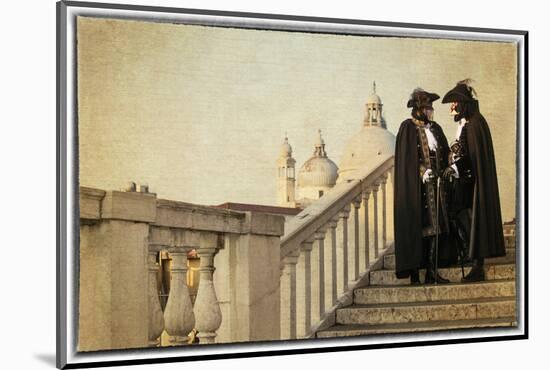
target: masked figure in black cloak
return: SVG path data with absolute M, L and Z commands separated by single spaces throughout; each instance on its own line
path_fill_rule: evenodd
M 439 259 L 449 257 L 449 253 L 442 253 L 444 248 L 443 243 L 449 229 L 446 207 L 445 189 L 440 187 L 439 202 L 437 202 L 437 185 L 436 180 L 448 166 L 449 147 L 445 136 L 440 126 L 432 120 L 433 116 L 432 102 L 440 98 L 417 87 L 413 92 L 407 104 L 407 108 L 412 108 L 412 117 L 402 122 L 396 139 L 394 193 L 394 215 L 396 274 L 398 278 L 410 277 L 412 285 L 420 283 L 418 269 L 426 267 L 425 283 L 448 283 L 449 281 L 435 273 L 436 245 L 436 235 L 438 233 Z M 439 214 L 437 214 L 437 203 L 439 204 Z
M 479 105 L 473 89 L 470 85 L 471 80 L 465 80 L 460 82 L 444 96 L 442 103 L 451 103 L 451 113 L 459 126 L 457 132 L 456 139 L 452 146 L 451 166 L 445 170 L 443 178 L 451 180 L 452 186 L 450 205 L 450 211 L 456 235 L 473 263 L 470 273 L 463 278 L 463 282 L 483 281 L 485 277 L 484 270 L 484 258 L 501 256 L 505 255 L 505 250 L 495 160 L 491 136 L 487 122 L 479 111 Z

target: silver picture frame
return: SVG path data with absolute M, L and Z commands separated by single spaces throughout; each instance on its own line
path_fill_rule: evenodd
M 145 364 L 229 358 L 270 356 L 307 353 L 331 352 L 400 347 L 526 339 L 528 335 L 528 242 L 527 238 L 528 162 L 527 146 L 528 120 L 528 60 L 528 32 L 523 30 L 492 29 L 423 24 L 385 22 L 354 19 L 343 19 L 191 9 L 65 1 L 57 2 L 57 245 L 57 368 L 76 368 L 119 365 Z M 160 348 L 125 349 L 87 352 L 78 352 L 79 248 L 79 162 L 78 143 L 77 56 L 76 17 L 86 17 L 246 29 L 342 35 L 465 40 L 514 43 L 517 49 L 516 182 L 516 273 L 517 327 L 435 332 L 378 336 L 363 336 L 314 340 L 271 341 Z

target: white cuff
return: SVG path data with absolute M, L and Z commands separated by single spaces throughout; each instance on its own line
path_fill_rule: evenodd
M 459 174 L 456 164 L 451 165 L 451 166 L 454 170 L 456 172 L 452 175 L 456 178 L 459 178 Z
M 430 177 L 431 173 L 432 175 L 432 171 L 431 169 L 427 169 L 423 175 L 422 179 L 423 183 L 426 183 Z

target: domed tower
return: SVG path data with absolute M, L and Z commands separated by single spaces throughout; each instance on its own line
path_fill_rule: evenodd
M 295 159 L 292 158 L 292 148 L 288 142 L 288 138 L 285 132 L 284 144 L 282 144 L 279 157 L 277 161 L 277 205 L 287 207 L 295 207 Z
M 300 205 L 306 206 L 323 195 L 335 185 L 338 175 L 338 167 L 333 161 L 328 158 L 325 148 L 325 143 L 321 135 L 321 130 L 319 130 L 318 135 L 316 139 L 314 152 L 313 156 L 304 163 L 299 172 L 298 177 L 298 191 L 300 198 Z
M 380 98 L 376 93 L 376 83 L 374 80 L 373 85 L 373 90 L 372 94 L 368 98 L 366 104 L 366 113 L 364 121 L 364 126 L 378 126 L 386 129 L 386 123 L 382 115 L 382 107 L 383 105 Z
M 349 180 L 354 178 L 357 170 L 362 172 L 371 168 L 378 162 L 380 157 L 387 155 L 393 155 L 395 150 L 395 136 L 387 130 L 387 126 L 384 118 L 382 114 L 382 102 L 380 98 L 376 93 L 376 83 L 373 81 L 373 92 L 368 98 L 366 104 L 366 111 L 362 129 L 346 144 L 340 164 L 338 182 Z

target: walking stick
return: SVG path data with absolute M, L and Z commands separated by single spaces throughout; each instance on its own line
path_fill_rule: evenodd
M 464 264 L 464 260 L 465 256 L 464 257 L 465 251 L 462 250 L 462 249 L 464 249 L 459 247 L 461 250 L 462 251 L 459 251 L 459 254 L 461 262 L 461 266 L 462 278 L 466 277 L 465 276 Z
M 475 232 L 477 204 L 477 180 L 474 186 L 473 204 L 472 209 L 471 225 L 470 230 L 469 252 L 469 256 L 473 261 L 473 253 L 475 237 Z
M 440 191 L 440 178 L 438 175 L 437 179 L 436 192 L 436 219 L 435 232 L 436 234 L 435 239 L 436 237 L 435 246 L 435 266 L 434 271 L 435 269 L 434 276 L 435 274 L 434 280 L 434 284 L 438 285 L 437 284 L 438 276 L 438 264 L 439 230 L 439 213 Z
M 466 277 L 465 276 L 464 264 L 465 256 L 466 250 L 465 252 L 465 247 L 461 247 L 460 245 L 460 241 L 466 239 L 461 236 L 460 225 L 456 211 L 455 211 L 452 223 L 452 226 L 456 235 L 457 240 L 458 238 L 458 243 L 456 243 L 458 256 L 460 259 L 462 278 Z M 449 180 L 452 185 L 453 182 L 453 176 L 451 176 Z M 453 195 L 454 193 L 455 189 L 453 187 Z

